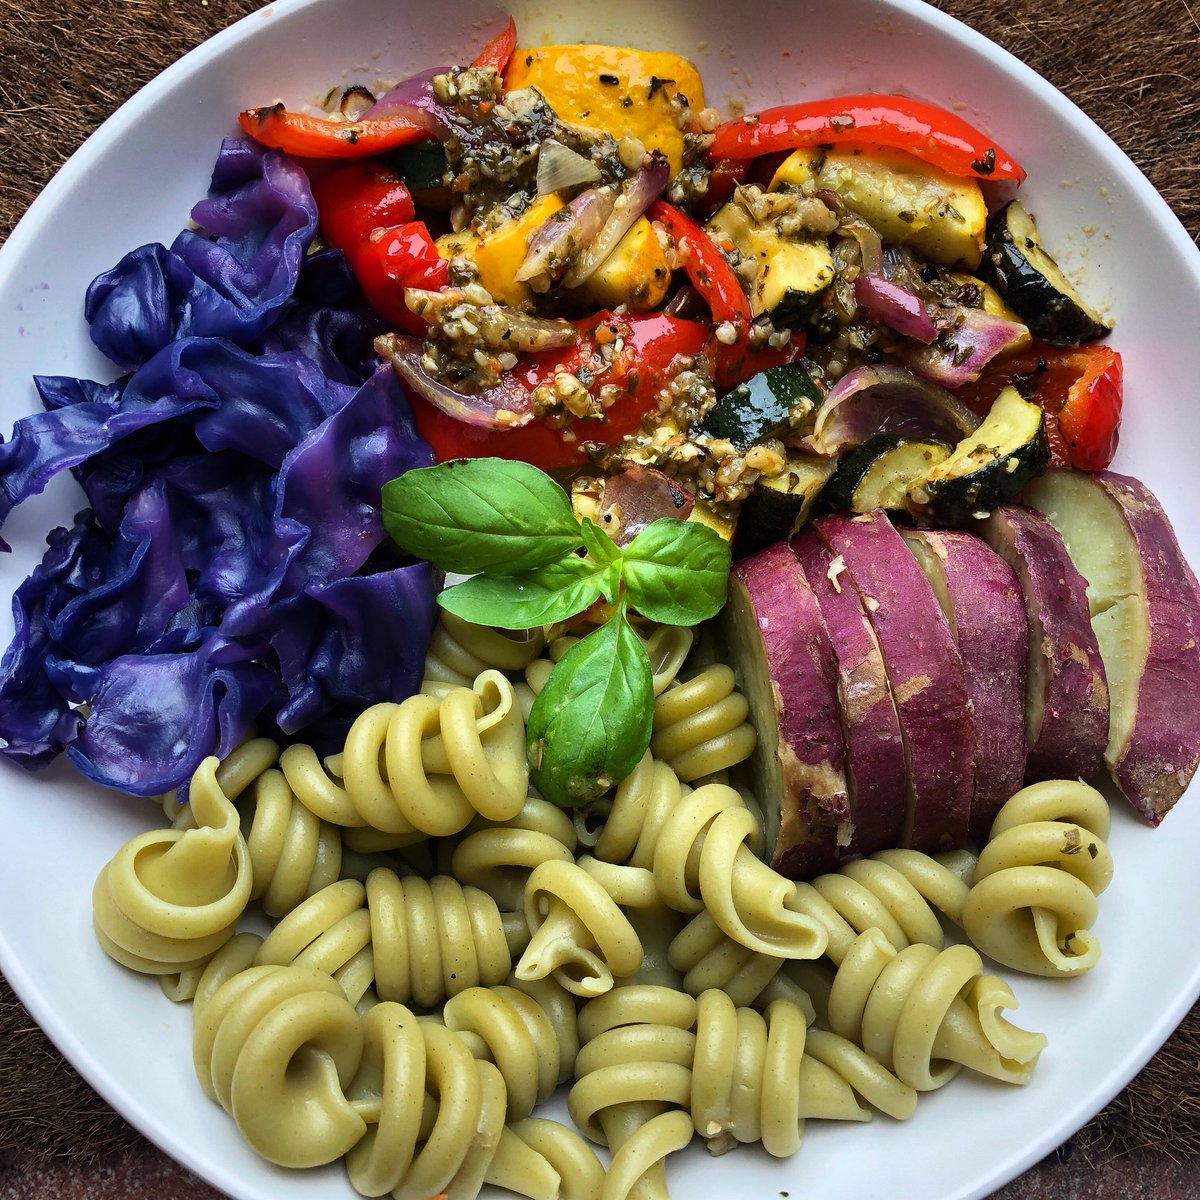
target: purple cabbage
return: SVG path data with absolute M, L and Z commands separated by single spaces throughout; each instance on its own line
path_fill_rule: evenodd
M 160 244 L 144 245 L 125 256 L 113 269 L 99 276 L 87 290 L 84 312 L 93 342 L 107 358 L 124 367 L 139 366 L 179 337 L 225 337 L 242 346 L 263 334 L 293 295 L 306 254 L 317 229 L 317 213 L 306 174 L 280 151 L 266 151 L 246 139 L 230 138 L 224 142 L 214 170 L 209 196 L 192 209 L 192 218 L 209 236 L 189 229 L 181 232 L 169 250 Z
M 280 666 L 287 696 L 275 719 L 285 735 L 304 729 L 306 737 L 322 745 L 344 736 L 351 717 L 381 698 L 403 697 L 416 690 L 422 675 L 426 647 L 436 619 L 437 578 L 428 563 L 417 563 L 367 575 L 358 575 L 312 586 L 277 609 L 268 637 Z
M 342 733 L 362 706 L 411 694 L 419 683 L 440 580 L 426 563 L 403 563 L 390 554 L 379 508 L 382 483 L 431 459 L 393 372 L 372 351 L 380 323 L 364 302 L 340 251 L 308 253 L 317 214 L 304 173 L 284 156 L 231 138 L 222 145 L 209 196 L 191 214 L 209 236 L 185 230 L 171 247 L 142 246 L 93 283 L 84 306 L 94 343 L 129 373 L 109 384 L 54 376 L 35 380 L 46 412 L 24 417 L 0 449 L 0 518 L 66 468 L 75 473 L 91 505 L 69 528 L 51 531 L 44 559 L 13 597 L 17 633 L 0 662 L 0 731 L 5 755 L 28 767 L 43 766 L 65 750 L 80 771 L 99 784 L 149 796 L 184 784 L 204 756 L 227 753 L 253 722 L 311 738 Z
M 203 645 L 189 652 L 120 656 L 87 673 L 86 686 L 91 712 L 66 754 L 82 774 L 99 784 L 151 797 L 185 783 L 207 754 L 227 754 L 244 735 L 254 717 L 270 699 L 277 683 L 273 671 L 253 658 L 248 648 L 234 647 L 213 630 Z M 69 670 L 63 668 L 64 688 L 76 683 Z

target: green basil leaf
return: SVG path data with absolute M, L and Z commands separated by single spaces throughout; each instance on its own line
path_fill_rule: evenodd
M 586 559 L 570 556 L 558 562 L 536 570 L 509 575 L 477 575 L 442 592 L 437 599 L 442 607 L 469 622 L 513 630 L 523 630 L 570 618 L 585 610 L 602 596 L 605 567 Z
M 567 494 L 548 476 L 529 464 L 492 458 L 458 460 L 410 471 L 383 486 L 383 520 L 388 532 L 401 548 L 445 570 L 469 574 L 498 570 L 507 573 L 536 569 L 561 559 L 583 543 Z
M 598 563 L 609 564 L 621 558 L 621 550 L 603 528 L 594 523 L 588 518 L 584 518 L 581 525 L 581 533 L 583 544 L 590 556 Z
M 545 798 L 563 807 L 584 805 L 609 790 L 632 771 L 648 747 L 652 730 L 653 696 L 651 668 L 645 648 L 621 611 L 610 621 L 575 645 L 557 665 L 533 706 L 528 723 L 529 750 L 532 781 Z
M 615 605 L 620 597 L 622 585 L 622 562 L 619 558 L 604 568 L 601 578 L 601 587 L 605 600 L 610 604 Z
M 623 576 L 630 605 L 651 620 L 678 625 L 693 625 L 717 615 L 726 598 L 731 555 L 730 544 L 708 526 L 672 518 L 660 518 L 649 525 L 623 550 Z

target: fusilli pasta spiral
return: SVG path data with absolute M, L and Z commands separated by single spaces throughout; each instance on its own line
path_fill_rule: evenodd
M 553 860 L 542 863 L 531 873 L 525 891 L 525 915 L 532 936 L 514 972 L 519 980 L 536 980 L 552 975 L 568 990 L 579 996 L 597 996 L 610 989 L 615 978 L 633 974 L 642 963 L 643 951 L 637 933 L 609 891 L 583 867 L 575 863 Z
M 762 1015 L 749 1008 L 738 1008 L 723 991 L 707 991 L 697 1000 L 695 1049 L 690 1107 L 694 1126 L 717 1154 L 739 1142 L 761 1142 L 769 1154 L 786 1157 L 798 1151 L 806 1118 L 866 1121 L 871 1112 L 859 1102 L 858 1094 L 894 1117 L 905 1119 L 915 1111 L 917 1094 L 853 1044 L 832 1034 L 809 1036 L 804 1011 L 786 1000 L 775 1000 Z
M 730 939 L 707 912 L 702 912 L 693 917 L 672 941 L 668 949 L 668 958 L 672 967 L 682 973 L 681 989 L 694 997 L 711 988 L 725 991 L 738 1006 L 756 1006 L 776 998 L 789 998 L 803 1009 L 810 1023 L 816 1018 L 812 1002 L 804 988 L 792 980 L 790 961 L 777 956 L 758 953 Z
M 546 643 L 541 629 L 513 632 L 473 624 L 443 609 L 431 639 L 425 662 L 423 692 L 438 694 L 446 684 L 470 687 L 480 674 L 489 669 L 505 672 L 521 672 L 541 653 Z
M 553 860 L 573 863 L 577 841 L 574 823 L 564 810 L 536 796 L 529 796 L 518 815 L 501 823 L 475 818 L 453 850 L 451 869 L 454 878 L 488 892 L 504 910 L 516 910 L 522 907 L 525 886 L 530 872 L 542 862 Z
M 1046 976 L 1078 975 L 1090 969 L 1100 958 L 1100 943 L 1090 929 L 1097 916 L 1096 897 L 1108 887 L 1113 873 L 1112 858 L 1105 841 L 1112 823 L 1108 803 L 1098 791 L 1079 781 L 1051 780 L 1025 787 L 1001 808 L 975 869 L 975 882 L 964 902 L 961 923 L 973 944 L 997 962 L 1024 972 Z
M 824 951 L 827 936 L 821 924 L 795 906 L 796 885 L 765 865 L 752 850 L 761 837 L 757 820 L 734 788 L 714 782 L 686 792 L 671 766 L 654 760 L 648 752 L 630 775 L 618 787 L 594 847 L 597 859 L 652 868 L 661 900 L 678 911 L 695 914 L 705 909 L 728 937 L 756 952 L 781 957 L 816 957 Z
M 305 806 L 329 823 L 349 827 L 366 826 L 387 836 L 357 844 L 360 849 L 402 845 L 429 836 L 449 836 L 465 828 L 477 813 L 499 822 L 517 815 L 526 799 L 528 786 L 524 724 L 510 683 L 498 670 L 483 671 L 470 687 L 454 687 L 440 699 L 418 694 L 398 704 L 379 703 L 366 710 L 352 725 L 342 753 L 321 763 L 310 746 L 289 746 L 279 761 L 289 784 Z
M 249 851 L 239 829 L 239 815 L 216 781 L 217 758 L 208 758 L 197 769 L 191 786 L 191 803 L 196 823 L 195 828 L 154 830 L 131 839 L 100 872 L 93 890 L 93 923 L 100 945 L 115 960 L 143 974 L 170 975 L 198 966 L 230 939 L 250 897 L 253 881 Z
M 364 1049 L 362 1064 L 346 1095 L 366 1123 L 365 1135 L 346 1156 L 352 1185 L 365 1196 L 390 1194 L 399 1200 L 424 1200 L 441 1193 L 470 1200 L 486 1182 L 541 1200 L 596 1200 L 604 1172 L 594 1154 L 577 1135 L 553 1122 L 525 1119 L 510 1129 L 505 1127 L 506 1092 L 502 1072 L 490 1061 L 474 1059 L 464 1038 L 438 1022 L 418 1020 L 411 1011 L 396 1002 L 383 1002 L 363 1017 Z
M 940 949 L 944 944 L 944 932 L 937 915 L 937 910 L 959 923 L 969 889 L 958 873 L 931 856 L 915 851 L 901 849 L 878 852 L 868 858 L 846 862 L 836 871 L 799 884 L 792 906 L 818 922 L 828 934 L 827 956 L 839 964 L 860 933 L 873 928 L 878 930 L 897 951 L 918 942 Z
M 941 1087 L 964 1066 L 1000 1081 L 1026 1083 L 1046 1042 L 1045 1036 L 1018 1029 L 1001 1016 L 1002 1010 L 1018 1006 L 1009 986 L 996 976 L 984 975 L 980 955 L 968 945 L 955 945 L 941 951 L 921 943 L 897 951 L 877 929 L 868 929 L 856 939 L 837 970 L 828 994 L 829 1029 L 855 1043 L 907 1085 L 919 1091 Z
M 658 696 L 655 702 L 651 748 L 654 757 L 667 761 L 682 781 L 691 782 L 719 773 L 749 758 L 757 741 L 755 730 L 748 722 L 748 703 L 736 687 L 734 672 L 727 666 L 715 664 L 704 669 L 687 681 L 676 680 Z
M 343 864 L 342 830 L 321 820 L 298 800 L 280 771 L 273 769 L 281 753 L 275 742 L 267 738 L 250 738 L 239 744 L 218 766 L 215 778 L 227 798 L 237 806 L 253 869 L 252 900 L 260 900 L 267 915 L 282 917 L 307 897 L 341 877 Z M 191 804 L 175 815 L 175 828 L 183 829 L 195 826 Z
M 637 1187 L 639 1200 L 668 1200 L 663 1163 L 669 1154 L 687 1145 L 693 1135 L 689 1106 L 695 1037 L 690 1031 L 695 1021 L 695 1000 L 671 989 L 646 985 L 619 987 L 585 1006 L 580 1015 L 580 1032 L 584 1042 L 576 1063 L 576 1081 L 569 1094 L 568 1105 L 573 1122 L 590 1138 L 611 1148 L 613 1155 L 603 1194 L 604 1200 L 623 1200 Z
M 344 1093 L 359 1067 L 364 1047 L 361 1019 L 337 983 L 325 973 L 304 967 L 258 966 L 231 976 L 195 1011 L 194 1064 L 202 1089 L 231 1115 L 249 1144 L 270 1162 L 289 1167 L 315 1166 L 337 1160 L 359 1142 L 367 1127 Z
M 480 1038 L 490 1059 L 500 1070 L 507 1088 L 509 1122 L 529 1116 L 536 1105 L 546 1100 L 559 1084 L 570 1078 L 578 1050 L 578 1035 L 575 1013 L 572 1005 L 569 1024 L 560 1020 L 566 1010 L 562 1005 L 548 1011 L 532 995 L 510 986 L 468 988 L 452 997 L 444 1007 L 443 1018 L 447 1027 L 457 1032 L 472 1032 Z M 560 1016 L 557 1026 L 553 1016 Z
M 447 876 L 401 878 L 385 867 L 370 873 L 365 886 L 354 880 L 342 880 L 311 897 L 280 922 L 264 942 L 257 957 L 260 963 L 308 965 L 334 976 L 357 1004 L 372 985 L 378 998 L 431 1007 L 468 988 L 502 983 L 511 970 L 513 947 L 523 945 L 527 935 L 523 920 L 510 918 L 507 924 L 490 897 Z

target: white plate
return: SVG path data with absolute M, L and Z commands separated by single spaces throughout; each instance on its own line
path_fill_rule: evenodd
M 1043 80 L 985 39 L 914 0 L 842 0 L 838 5 L 757 0 L 752 15 L 725 0 L 649 5 L 640 0 L 608 0 L 604 5 L 515 3 L 523 42 L 588 39 L 674 49 L 697 59 L 714 104 L 733 96 L 757 105 L 848 91 L 900 89 L 960 110 L 992 133 L 1030 169 L 1026 193 L 1052 247 L 1087 274 L 1087 294 L 1111 306 L 1128 375 L 1126 421 L 1117 467 L 1148 482 L 1173 516 L 1190 561 L 1200 562 L 1200 527 L 1191 518 L 1200 417 L 1190 394 L 1200 373 L 1200 254 L 1150 185 L 1102 132 Z M 1014 979 L 1022 1022 L 1051 1039 L 1031 1086 L 1022 1090 L 962 1078 L 922 1101 L 914 1120 L 901 1124 L 880 1117 L 867 1126 L 811 1123 L 798 1157 L 777 1163 L 750 1147 L 714 1164 L 700 1148 L 674 1157 L 669 1174 L 676 1196 L 803 1193 L 808 1200 L 942 1200 L 985 1196 L 1057 1146 L 1121 1088 L 1177 1025 L 1200 989 L 1200 873 L 1183 847 L 1200 845 L 1200 805 L 1192 797 L 1153 832 L 1119 807 L 1112 839 L 1118 876 L 1100 906 L 1104 960 L 1089 977 L 1069 982 Z M 119 110 L 53 180 L 0 252 L 0 360 L 5 374 L 0 427 L 38 406 L 29 378 L 35 372 L 112 377 L 86 338 L 80 303 L 87 282 L 138 243 L 173 237 L 204 190 L 217 148 L 238 110 L 282 96 L 299 103 L 336 82 L 390 76 L 463 56 L 499 24 L 493 4 L 458 0 L 405 7 L 394 0 L 293 0 L 264 8 L 180 61 Z M 190 1063 L 190 1007 L 170 1005 L 154 983 L 117 968 L 99 951 L 90 931 L 90 885 L 102 865 L 126 839 L 154 822 L 148 802 L 98 792 L 62 769 L 32 779 L 5 763 L 0 769 L 0 966 L 32 1013 L 88 1081 L 151 1139 L 231 1196 L 252 1200 L 351 1197 L 340 1168 L 308 1173 L 275 1171 L 247 1151 L 226 1115 L 202 1096 Z M 45 530 L 70 518 L 79 497 L 63 480 L 16 512 L 5 531 L 16 552 L 0 564 L 0 589 L 9 594 L 40 556 Z

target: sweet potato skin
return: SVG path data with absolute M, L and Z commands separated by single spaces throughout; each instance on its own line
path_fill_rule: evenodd
M 835 515 L 821 518 L 812 526 L 834 554 L 843 557 L 847 577 L 859 593 L 881 647 L 906 749 L 910 803 L 901 843 L 916 849 L 935 851 L 962 846 L 966 842 L 974 775 L 974 731 L 959 652 L 945 617 L 929 583 L 902 539 L 883 512 L 877 512 L 851 518 Z
M 1134 694 L 1125 700 L 1134 705 L 1133 721 L 1119 733 L 1113 720 L 1104 760 L 1116 785 L 1149 824 L 1157 826 L 1187 788 L 1200 762 L 1200 585 L 1183 554 L 1169 520 L 1157 498 L 1140 481 L 1110 471 L 1064 477 L 1060 483 L 1074 485 L 1058 502 L 1086 497 L 1085 489 L 1093 488 L 1118 509 L 1129 542 L 1123 549 L 1140 567 L 1139 595 L 1127 598 L 1101 597 L 1101 605 L 1136 602 L 1145 646 L 1145 660 L 1135 664 Z M 1054 477 L 1045 480 L 1045 495 L 1035 489 L 1032 502 L 1038 508 L 1055 497 Z M 1083 565 L 1088 547 L 1076 548 L 1065 531 L 1068 549 Z M 1094 627 L 1105 619 L 1092 597 Z M 1113 667 L 1110 673 L 1114 681 L 1130 675 Z M 1114 652 L 1100 637 L 1102 654 Z M 1112 683 L 1115 707 L 1117 682 Z
M 966 689 L 974 717 L 976 769 L 969 833 L 976 842 L 985 841 L 999 808 L 1022 787 L 1025 765 L 1024 704 L 1029 635 L 1027 618 L 1017 577 L 1011 566 L 980 539 L 965 532 L 914 530 L 903 533 L 907 542 L 921 544 L 941 581 L 930 580 L 950 610 L 948 614 L 961 656 Z
M 778 728 L 774 741 L 759 713 L 760 753 L 776 756 L 782 794 L 758 796 L 763 807 L 778 805 L 778 833 L 769 860 L 775 869 L 789 878 L 806 878 L 834 868 L 849 831 L 850 811 L 845 772 L 845 749 L 839 716 L 834 654 L 821 614 L 804 574 L 785 542 L 772 545 L 735 565 L 730 586 L 745 589 L 744 605 L 755 621 L 767 667 Z M 747 681 L 746 694 L 754 710 L 753 688 Z
M 805 572 L 828 630 L 837 663 L 839 704 L 846 747 L 847 775 L 854 828 L 848 851 L 864 855 L 899 845 L 906 813 L 904 746 L 882 654 L 862 603 L 850 580 L 839 578 L 840 566 L 827 546 L 812 530 L 806 529 L 792 539 L 791 548 Z
M 1132 736 L 1109 766 L 1115 782 L 1151 825 L 1157 825 L 1185 791 L 1200 762 L 1200 584 L 1183 555 L 1171 525 L 1156 498 L 1137 479 L 1103 471 L 1095 480 L 1121 507 L 1141 556 L 1146 588 L 1146 604 L 1150 630 L 1150 647 L 1138 691 L 1137 709 Z
M 1040 722 L 1027 722 L 1026 782 L 1055 778 L 1088 778 L 1102 767 L 1109 726 L 1109 701 L 1106 676 L 1090 618 L 1085 581 L 1072 562 L 1060 535 L 1043 515 L 1024 506 L 1001 505 L 978 524 L 978 532 L 1014 568 L 1021 585 L 1029 627 L 1029 675 L 1027 700 L 1042 679 L 1041 695 L 1031 697 L 1043 707 Z

